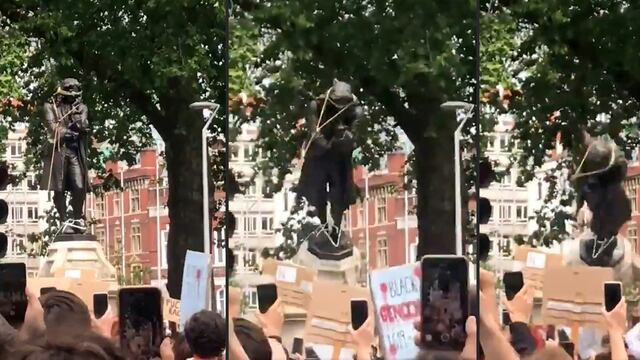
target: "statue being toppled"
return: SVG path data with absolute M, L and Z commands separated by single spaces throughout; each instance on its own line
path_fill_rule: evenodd
M 618 280 L 628 283 L 640 278 L 640 260 L 635 251 L 633 244 L 620 234 L 620 230 L 631 217 L 631 207 L 622 183 L 626 177 L 627 163 L 624 155 L 613 141 L 601 139 L 593 139 L 585 133 L 585 152 L 572 179 L 577 193 L 578 210 L 576 235 L 574 239 L 561 243 L 565 263 L 571 266 L 580 265 L 612 267 Z
M 320 224 L 305 226 L 299 236 L 308 241 L 309 251 L 320 258 L 331 259 L 340 259 L 353 254 L 347 234 L 341 231 L 343 213 L 356 201 L 357 196 L 356 187 L 353 181 L 352 153 L 356 148 L 354 133 L 357 121 L 362 117 L 363 111 L 349 84 L 335 80 L 333 86 L 324 94 L 310 102 L 306 123 L 307 129 L 310 135 L 302 150 L 303 163 L 299 182 L 296 190 L 298 197 L 306 200 L 311 216 L 319 219 Z M 329 204 L 330 211 L 326 211 Z

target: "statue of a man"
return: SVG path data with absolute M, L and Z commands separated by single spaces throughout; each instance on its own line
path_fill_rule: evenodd
M 62 231 L 66 234 L 83 233 L 85 229 L 83 209 L 86 195 L 90 188 L 90 183 L 88 177 L 87 154 L 89 124 L 87 106 L 83 103 L 81 98 L 82 92 L 80 83 L 76 79 L 68 78 L 61 82 L 51 102 L 44 105 L 44 119 L 49 141 L 43 154 L 43 176 L 41 180 L 41 188 L 54 192 L 53 198 L 54 204 L 64 227 Z M 72 219 L 67 220 L 67 201 L 66 192 L 71 192 Z
M 318 216 L 323 225 L 327 225 L 327 204 L 330 203 L 330 213 L 333 226 L 328 227 L 335 243 L 339 240 L 343 213 L 350 205 L 354 204 L 357 196 L 353 176 L 352 154 L 356 147 L 355 139 L 353 134 L 357 121 L 362 117 L 363 111 L 349 84 L 335 80 L 329 91 L 311 102 L 306 122 L 310 136 L 303 148 L 303 164 L 296 194 L 305 198 L 309 206 L 315 208 L 314 215 Z

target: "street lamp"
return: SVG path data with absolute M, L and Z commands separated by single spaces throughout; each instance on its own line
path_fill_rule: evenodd
M 465 111 L 465 115 L 460 123 L 454 133 L 454 155 L 455 177 L 455 211 L 456 255 L 462 255 L 462 212 L 461 185 L 461 162 L 460 145 L 462 129 L 466 123 L 473 115 L 474 104 L 458 101 L 448 101 L 441 104 L 440 107 L 443 111 L 454 111 L 461 110 Z
M 202 141 L 202 174 L 203 196 L 203 221 L 204 243 L 204 254 L 211 254 L 210 229 L 209 201 L 208 178 L 208 154 L 207 147 L 208 130 L 220 106 L 217 103 L 202 101 L 190 104 L 189 108 L 193 110 L 209 110 L 210 113 L 202 129 L 201 135 Z

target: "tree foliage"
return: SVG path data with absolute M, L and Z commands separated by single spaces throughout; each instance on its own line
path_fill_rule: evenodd
M 112 158 L 132 163 L 141 149 L 151 144 L 149 125 L 155 127 L 165 142 L 170 192 L 168 205 L 171 224 L 169 235 L 169 291 L 173 297 L 179 297 L 184 255 L 187 249 L 202 250 L 202 234 L 193 224 L 202 222 L 202 191 L 200 171 L 200 132 L 203 124 L 202 115 L 188 108 L 192 102 L 210 98 L 220 104 L 226 103 L 225 87 L 226 75 L 224 60 L 225 30 L 224 2 L 215 0 L 201 1 L 142 0 L 74 1 L 7 0 L 0 3 L 0 14 L 11 30 L 30 40 L 30 51 L 27 67 L 12 67 L 14 76 L 21 80 L 21 91 L 25 105 L 15 119 L 29 122 L 29 147 L 30 165 L 37 169 L 39 162 L 39 150 L 44 138 L 44 128 L 35 109 L 52 96 L 56 82 L 65 77 L 76 77 L 83 83 L 84 99 L 89 108 L 92 135 L 96 143 L 108 142 L 112 147 Z M 222 134 L 224 127 L 224 111 L 220 111 L 213 127 L 213 133 Z M 96 148 L 88 155 L 94 169 L 103 168 Z

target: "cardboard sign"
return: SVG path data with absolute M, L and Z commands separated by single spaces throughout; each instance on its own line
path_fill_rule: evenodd
M 373 271 L 370 275 L 370 283 L 372 296 L 375 308 L 376 323 L 386 359 L 416 359 L 420 349 L 415 345 L 414 338 L 415 331 L 413 324 L 415 320 L 420 319 L 421 299 L 420 289 L 421 285 L 420 263 L 414 263 Z
M 531 285 L 536 290 L 536 297 L 541 297 L 544 285 L 544 276 L 545 270 L 563 266 L 563 259 L 561 255 L 547 252 L 543 250 L 524 246 L 520 246 L 515 251 L 513 259 L 521 262 L 525 265 L 522 270 L 525 281 Z
M 286 262 L 282 262 L 271 259 L 266 259 L 263 264 L 262 270 L 263 274 L 273 276 L 278 289 L 278 296 L 284 304 L 301 308 L 307 308 L 311 299 L 312 285 L 316 278 L 317 274 L 316 270 Z
M 355 351 L 349 328 L 351 322 L 350 309 L 350 299 L 367 299 L 369 303 L 369 316 L 373 317 L 373 306 L 370 300 L 370 293 L 368 289 L 359 287 L 353 287 L 335 282 L 321 281 L 314 282 L 305 325 L 304 337 L 306 346 L 312 346 L 320 358 L 330 360 L 350 359 Z
M 603 300 L 603 282 L 612 281 L 614 277 L 613 269 L 609 268 L 584 266 L 575 267 L 560 267 L 545 270 L 542 312 L 542 316 L 544 324 L 561 325 L 574 325 L 596 327 L 604 327 L 602 312 Z
M 183 329 L 187 320 L 194 314 L 208 307 L 208 303 L 210 299 L 209 287 L 207 286 L 211 281 L 211 255 L 188 250 L 186 254 L 184 266 L 182 289 L 181 295 L 180 318 L 180 324 Z
M 163 307 L 163 318 L 167 321 L 176 323 L 180 323 L 180 300 L 173 299 L 171 298 L 165 297 Z

